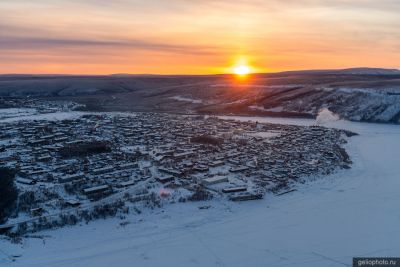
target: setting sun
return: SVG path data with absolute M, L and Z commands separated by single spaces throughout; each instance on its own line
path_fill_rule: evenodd
M 244 65 L 239 65 L 241 66 L 237 66 L 233 68 L 233 72 L 237 75 L 246 75 L 250 73 L 250 68 L 248 66 Z

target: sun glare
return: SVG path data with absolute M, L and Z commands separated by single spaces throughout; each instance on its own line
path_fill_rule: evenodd
M 250 68 L 248 66 L 244 65 L 240 65 L 233 68 L 234 75 L 235 74 L 240 76 L 244 76 L 250 73 Z

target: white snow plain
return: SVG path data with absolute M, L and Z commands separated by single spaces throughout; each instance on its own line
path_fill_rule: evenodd
M 0 123 L 12 123 L 20 121 L 48 121 L 69 120 L 77 119 L 85 115 L 109 115 L 111 114 L 121 116 L 137 116 L 137 114 L 135 113 L 123 112 L 89 112 L 73 111 L 69 111 L 67 112 L 55 112 L 51 113 L 37 114 L 14 117 L 7 118 L 3 118 L 3 120 L 0 116 Z
M 26 116 L 29 116 L 37 113 L 37 111 L 36 109 L 28 108 L 3 108 L 5 109 L 0 109 L 0 120 L 10 118 L 14 118 L 18 117 L 18 118 Z
M 332 112 L 327 108 L 322 108 L 324 109 L 321 109 L 316 118 L 316 121 L 317 125 L 321 125 L 337 121 L 341 118 L 340 117 Z
M 280 196 L 267 195 L 263 200 L 239 203 L 215 201 L 196 203 L 182 203 L 169 205 L 154 211 L 145 211 L 139 215 L 129 215 L 127 219 L 130 223 L 123 227 L 118 224 L 122 221 L 116 218 L 91 222 L 87 225 L 69 227 L 37 233 L 47 236 L 44 240 L 32 238 L 24 239 L 23 244 L 15 245 L 0 239 L 0 266 L 60 267 L 157 266 L 300 266 L 311 267 L 352 266 L 352 256 L 400 256 L 400 193 L 400 126 L 394 125 L 357 123 L 336 121 L 327 126 L 351 130 L 361 134 L 350 138 L 346 147 L 354 163 L 350 170 L 342 170 L 330 176 L 320 178 L 297 187 L 298 191 Z M 314 120 L 235 117 L 236 119 L 287 124 L 315 125 Z M 197 209 L 205 205 L 211 205 L 210 209 Z M 19 256 L 13 262 L 11 256 Z
M 203 101 L 199 99 L 195 99 L 187 97 L 177 96 L 172 96 L 174 97 L 170 97 L 168 98 L 173 99 L 178 101 L 189 102 L 195 104 L 201 104 Z

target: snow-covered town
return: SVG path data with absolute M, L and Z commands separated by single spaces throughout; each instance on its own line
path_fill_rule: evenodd
M 18 206 L 12 217 L 0 228 L 13 236 L 19 236 L 26 233 L 97 218 L 99 210 L 108 209 L 107 216 L 136 211 L 139 204 L 151 208 L 170 203 L 216 199 L 223 201 L 243 201 L 260 199 L 269 194 L 283 194 L 295 190 L 296 185 L 318 176 L 330 174 L 340 169 L 351 168 L 351 160 L 343 147 L 353 132 L 316 126 L 300 126 L 228 120 L 210 116 L 190 116 L 150 113 L 82 113 L 76 116 L 57 120 L 25 119 L 0 124 L 0 160 L 2 165 L 17 170 L 16 182 L 19 190 Z

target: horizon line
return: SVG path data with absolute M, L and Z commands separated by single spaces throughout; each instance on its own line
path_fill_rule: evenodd
M 97 74 L 83 73 L 79 74 L 67 73 L 0 73 L 0 76 L 208 76 L 231 75 L 236 75 L 233 73 L 222 73 L 192 74 L 174 73 L 169 74 L 147 73 L 119 73 Z M 400 68 L 392 68 L 370 67 L 347 67 L 345 68 L 309 69 L 299 69 L 287 70 L 268 72 L 257 72 L 249 73 L 249 75 L 275 74 L 295 72 L 319 72 L 334 71 L 359 70 L 363 69 L 366 70 L 373 70 L 373 69 L 377 70 L 398 71 L 400 72 Z

